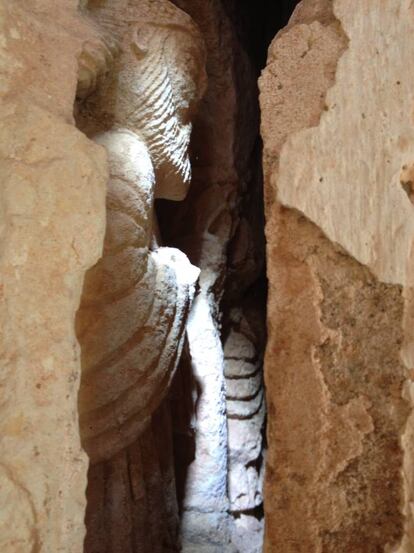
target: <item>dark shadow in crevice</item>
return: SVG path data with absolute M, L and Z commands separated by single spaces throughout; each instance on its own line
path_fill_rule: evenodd
M 279 30 L 286 26 L 299 0 L 221 0 L 228 15 L 233 23 L 239 39 L 251 59 L 259 74 L 266 64 L 267 52 L 269 45 Z
M 235 217 L 238 221 L 227 248 L 227 269 L 225 289 L 220 308 L 222 319 L 222 338 L 224 342 L 231 326 L 231 310 L 236 307 L 246 307 L 248 313 L 255 307 L 260 313 L 259 325 L 265 329 L 258 343 L 259 357 L 263 358 L 266 341 L 266 317 L 267 287 L 265 253 L 263 182 L 261 161 L 262 155 L 262 145 L 258 126 L 251 129 L 254 146 L 251 161 L 242 160 L 242 164 L 252 168 L 250 178 L 240 186 Z M 266 63 L 268 47 L 277 32 L 285 26 L 297 4 L 298 0 L 220 0 L 232 24 L 238 39 L 251 60 L 255 75 L 259 76 Z M 187 350 L 183 355 L 171 395 L 172 416 L 174 427 L 174 443 L 175 471 L 178 505 L 182 507 L 188 468 L 195 456 L 195 397 L 200 393 L 191 371 L 191 359 Z M 156 209 L 164 244 L 182 249 L 196 265 L 202 241 L 194 236 L 195 229 L 185 228 L 181 235 L 174 236 L 172 221 L 194 221 L 190 215 L 193 197 L 197 201 L 197 191 L 194 186 L 185 201 L 187 211 L 179 204 L 164 200 L 157 200 Z M 253 237 L 250 258 L 258 268 L 252 270 L 237 261 L 244 234 L 243 225 L 253 228 Z M 263 504 L 253 509 L 230 513 L 236 519 L 244 515 L 252 516 L 262 521 L 264 517 Z M 209 149 L 208 140 L 197 140 L 193 153 L 199 165 L 204 158 L 202 149 Z M 259 113 L 259 91 L 256 87 L 256 97 L 252 96 L 254 105 L 250 108 Z M 236 93 L 242 98 L 245 93 L 242 81 L 235 82 Z M 266 440 L 266 417 L 262 431 L 263 451 L 267 449 Z M 264 455 L 257 459 L 255 468 L 259 472 L 265 462 Z M 208 228 L 209 233 L 216 234 L 216 228 Z M 241 125 L 240 130 L 246 132 L 245 126 Z M 239 102 L 245 108 L 249 106 L 245 103 Z

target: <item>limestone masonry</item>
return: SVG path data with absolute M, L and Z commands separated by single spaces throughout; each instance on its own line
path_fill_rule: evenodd
M 410 0 L 283 0 L 265 3 L 242 0 L 0 0 L 0 553 L 414 553 L 414 545 L 414 119 L 414 3 Z

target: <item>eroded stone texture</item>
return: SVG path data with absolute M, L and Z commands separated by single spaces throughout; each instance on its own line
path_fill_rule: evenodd
M 152 234 L 152 207 L 155 182 L 151 161 L 144 144 L 131 131 L 115 130 L 94 138 L 106 147 L 109 154 L 111 174 L 107 195 L 107 230 L 103 257 L 87 276 L 77 322 L 78 337 L 82 348 L 82 378 L 79 396 L 80 420 L 83 444 L 93 463 L 109 458 L 132 443 L 149 422 L 152 414 L 167 392 L 181 351 L 185 323 L 198 271 L 179 250 L 164 248 L 150 249 Z
M 177 551 L 179 522 L 178 517 L 174 468 L 172 461 L 172 436 L 169 406 L 164 402 L 153 415 L 150 422 L 134 443 L 117 454 L 106 462 L 94 465 L 89 472 L 88 499 L 86 518 L 88 531 L 85 542 L 85 551 L 100 553 L 105 551 L 124 553 L 148 552 L 161 553 L 168 551 Z
M 178 519 L 168 404 L 161 405 L 168 391 L 182 350 L 185 325 L 199 272 L 178 249 L 160 247 L 156 221 L 153 210 L 154 196 L 175 199 L 185 196 L 190 180 L 190 164 L 187 153 L 193 113 L 204 90 L 204 47 L 198 31 L 190 17 L 166 0 L 131 3 L 126 0 L 92 1 L 88 3 L 87 13 L 100 34 L 100 40 L 87 45 L 83 53 L 79 79 L 77 120 L 84 132 L 107 148 L 111 175 L 107 195 L 107 228 L 103 257 L 87 276 L 77 323 L 78 334 L 82 349 L 82 378 L 79 399 L 80 422 L 82 442 L 92 462 L 89 472 L 86 551 L 92 553 L 163 552 L 177 547 Z
M 207 60 L 208 88 L 195 121 L 192 143 L 193 182 L 187 200 L 180 206 L 160 206 L 163 224 L 161 230 L 168 239 L 188 254 L 192 262 L 201 268 L 200 291 L 194 303 L 188 325 L 189 350 L 198 393 L 195 409 L 195 455 L 186 472 L 183 499 L 182 534 L 183 552 L 239 551 L 232 541 L 232 518 L 229 514 L 230 504 L 228 495 L 229 463 L 229 429 L 226 412 L 223 339 L 221 328 L 223 316 L 221 304 L 229 273 L 239 271 L 240 295 L 254 281 L 261 268 L 260 252 L 254 247 L 255 233 L 251 228 L 248 209 L 242 211 L 241 198 L 257 182 L 252 170 L 256 162 L 257 112 L 255 73 L 238 39 L 230 19 L 219 1 L 179 1 L 175 2 L 191 15 L 201 29 L 207 45 Z M 242 486 L 246 494 L 245 478 Z
M 230 506 L 231 511 L 237 513 L 247 511 L 252 511 L 263 504 L 261 475 L 263 467 L 261 462 L 263 446 L 261 436 L 264 423 L 265 409 L 262 366 L 263 336 L 258 336 L 257 330 L 261 331 L 260 318 L 252 316 L 248 309 L 243 310 L 234 308 L 230 314 L 230 331 L 224 343 L 226 390 L 226 402 L 228 422 L 229 450 L 229 479 L 228 486 Z
M 89 140 L 74 127 L 72 114 L 77 78 L 77 58 L 85 41 L 93 38 L 95 31 L 77 14 L 77 0 L 9 1 L 0 2 L 1 49 L 0 78 L 2 123 L 0 133 L 1 180 L 0 193 L 0 317 L 1 331 L 0 354 L 0 550 L 5 553 L 81 553 L 83 549 L 86 474 L 87 462 L 80 445 L 77 412 L 77 397 L 80 375 L 79 352 L 74 329 L 75 314 L 78 306 L 85 272 L 100 256 L 103 241 L 105 212 L 106 155 L 103 149 Z
M 408 376 L 400 355 L 404 337 L 403 323 L 410 320 L 411 303 L 404 305 L 403 285 L 411 282 L 409 260 L 414 222 L 407 190 L 414 148 L 412 117 L 412 77 L 405 72 L 414 48 L 402 38 L 412 32 L 414 22 L 411 2 L 365 2 L 352 5 L 342 0 L 311 0 L 300 3 L 287 28 L 280 32 L 270 47 L 268 63 L 260 82 L 265 175 L 269 281 L 268 328 L 269 336 L 265 366 L 269 419 L 268 433 L 269 449 L 265 491 L 266 537 L 265 551 L 304 552 L 344 552 L 410 551 L 410 490 L 406 491 L 407 534 L 399 550 L 404 531 L 401 434 L 407 421 L 409 406 L 402 396 L 404 379 Z M 405 342 L 404 360 L 410 362 L 411 332 Z M 409 427 L 405 436 L 407 475 L 409 471 Z

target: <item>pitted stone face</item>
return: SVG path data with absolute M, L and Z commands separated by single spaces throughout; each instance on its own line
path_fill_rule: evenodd
M 77 52 L 91 36 L 90 30 L 76 10 L 77 0 L 36 0 L 25 2 L 0 0 L 1 71 L 0 134 L 1 177 L 0 198 L 0 436 L 0 551 L 4 553 L 31 552 L 43 553 L 52 552 L 78 553 L 83 550 L 85 494 L 87 460 L 80 443 L 77 416 L 77 397 L 81 369 L 73 322 L 78 305 L 85 273 L 100 257 L 104 235 L 105 209 L 105 186 L 108 175 L 104 150 L 89 140 L 74 127 L 72 115 L 77 73 Z

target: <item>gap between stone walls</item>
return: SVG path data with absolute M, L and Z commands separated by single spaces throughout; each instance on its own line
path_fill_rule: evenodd
M 414 2 L 410 0 L 301 0 L 229 0 L 0 0 L 1 72 L 0 307 L 0 552 L 14 553 L 414 553 L 413 471 L 414 331 L 414 131 L 413 116 Z
M 133 4 L 121 0 L 89 1 L 83 11 L 96 30 L 95 38 L 85 43 L 81 58 L 75 114 L 78 128 L 107 150 L 110 176 L 107 194 L 107 227 L 102 260 L 88 272 L 76 323 L 82 355 L 82 376 L 79 403 L 82 444 L 90 458 L 87 497 L 85 553 L 121 553 L 178 551 L 254 553 L 262 550 L 264 521 L 262 493 L 266 451 L 263 358 L 266 341 L 266 295 L 264 217 L 257 80 L 269 42 L 286 15 L 286 7 L 272 8 L 273 24 L 264 4 L 259 12 L 251 2 L 176 0 L 176 7 L 166 0 Z

